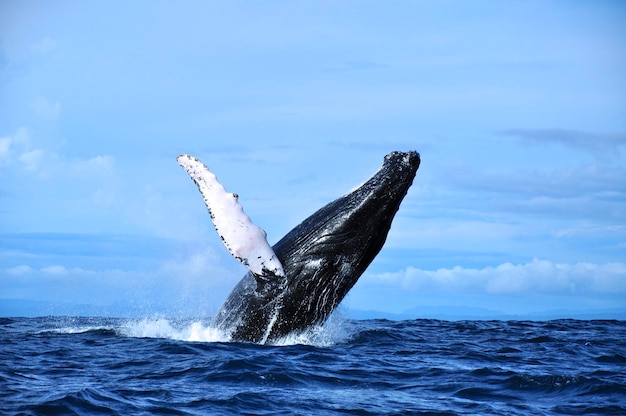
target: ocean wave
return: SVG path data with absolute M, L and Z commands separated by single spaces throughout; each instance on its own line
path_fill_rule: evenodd
M 626 376 L 623 351 L 626 347 L 626 322 L 601 322 L 579 321 L 552 322 L 448 321 L 420 320 L 398 322 L 381 320 L 355 321 L 339 318 L 306 333 L 280 340 L 273 346 L 228 341 L 227 336 L 211 326 L 211 319 L 147 317 L 140 319 L 66 318 L 11 319 L 0 325 L 0 382 L 7 387 L 0 394 L 0 414 L 278 414 L 400 414 L 407 413 L 513 415 L 540 414 L 626 414 Z

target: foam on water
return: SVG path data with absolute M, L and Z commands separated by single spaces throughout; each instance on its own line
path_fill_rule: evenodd
M 132 338 L 147 338 L 168 339 L 187 342 L 203 342 L 207 343 L 220 342 L 232 342 L 229 331 L 216 327 L 211 319 L 188 318 L 178 319 L 155 316 L 136 319 L 78 318 L 67 318 L 59 322 L 55 322 L 55 327 L 39 331 L 43 333 L 70 334 L 82 334 L 93 332 L 104 331 L 113 335 Z M 350 339 L 352 333 L 346 320 L 337 313 L 322 325 L 314 326 L 303 332 L 286 336 L 267 344 L 275 346 L 306 345 L 321 347 L 327 347 L 346 342 Z
M 231 342 L 229 332 L 213 326 L 212 321 L 192 320 L 179 320 L 163 318 L 144 318 L 136 320 L 128 320 L 114 330 L 122 336 L 141 338 L 162 338 L 190 342 Z M 349 332 L 343 324 L 345 320 L 338 318 L 328 320 L 324 325 L 313 327 L 303 333 L 288 335 L 269 344 L 276 346 L 303 345 L 326 347 L 345 341 L 349 338 Z M 80 332 L 76 327 L 74 332 Z
M 333 316 L 322 325 L 318 325 L 310 328 L 302 333 L 288 335 L 277 340 L 271 343 L 271 345 L 279 346 L 300 345 L 309 345 L 319 347 L 328 347 L 348 341 L 352 337 L 352 332 L 347 328 L 345 319 L 337 316 Z
M 145 318 L 138 320 L 129 320 L 118 330 L 121 335 L 129 337 L 148 338 L 163 338 L 182 341 L 195 342 L 228 342 L 229 338 L 228 334 L 220 329 L 199 320 L 193 321 L 184 321 L 172 320 L 164 318 Z

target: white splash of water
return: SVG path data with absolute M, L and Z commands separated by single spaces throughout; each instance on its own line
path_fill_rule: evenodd
M 301 333 L 288 335 L 272 342 L 271 345 L 278 346 L 301 345 L 307 345 L 319 347 L 328 347 L 348 341 L 352 337 L 352 332 L 347 324 L 347 322 L 340 314 L 336 312 L 322 325 L 316 325 Z
M 143 318 L 145 319 L 127 321 L 118 331 L 121 335 L 129 337 L 148 338 L 163 338 L 175 340 L 194 342 L 226 342 L 230 341 L 228 334 L 218 328 L 200 321 L 177 321 L 164 318 Z
M 229 332 L 213 326 L 210 321 L 206 322 L 199 320 L 175 320 L 164 318 L 144 318 L 136 320 L 128 320 L 119 327 L 115 329 L 118 334 L 128 337 L 145 338 L 160 338 L 191 342 L 232 342 Z M 333 316 L 323 325 L 315 326 L 301 333 L 288 335 L 266 344 L 275 346 L 308 345 L 322 347 L 327 347 L 344 342 L 350 338 L 352 332 L 346 327 L 344 318 Z
M 170 319 L 162 317 L 151 317 L 138 319 L 116 320 L 106 320 L 87 322 L 76 321 L 64 322 L 64 326 L 42 331 L 64 334 L 80 334 L 92 331 L 111 331 L 119 336 L 133 338 L 158 338 L 189 342 L 232 342 L 229 330 L 221 329 L 212 324 L 212 319 Z M 312 327 L 301 333 L 291 334 L 266 344 L 274 346 L 307 345 L 319 347 L 327 347 L 346 342 L 352 335 L 349 322 L 338 313 L 334 313 L 325 324 Z M 268 330 L 265 338 L 270 334 Z M 277 319 L 278 314 L 272 318 Z M 266 343 L 264 338 L 262 344 Z

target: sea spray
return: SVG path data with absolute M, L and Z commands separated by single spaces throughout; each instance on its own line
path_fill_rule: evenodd
M 117 327 L 109 326 L 83 326 L 68 327 L 62 330 L 63 333 L 78 333 L 97 329 L 113 330 L 121 336 L 135 338 L 160 338 L 180 341 L 209 343 L 216 342 L 231 342 L 228 331 L 217 327 L 212 324 L 212 320 L 190 319 L 171 319 L 163 317 L 152 317 L 154 318 L 130 319 L 124 320 L 123 324 Z M 345 319 L 338 314 L 330 319 L 323 325 L 314 326 L 301 333 L 289 335 L 274 341 L 270 345 L 278 346 L 299 345 L 308 345 L 322 347 L 327 347 L 345 341 L 350 338 L 351 332 L 348 328 Z
M 209 321 L 189 319 L 169 319 L 160 317 L 158 318 L 145 318 L 137 320 L 128 320 L 119 330 L 121 335 L 129 337 L 146 338 L 163 338 L 182 341 L 199 342 L 227 342 L 229 339 L 227 334 L 223 331 L 211 325 Z

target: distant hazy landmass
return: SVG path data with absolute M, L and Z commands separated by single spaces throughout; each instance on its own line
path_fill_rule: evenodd
M 392 313 L 373 310 L 341 309 L 341 315 L 347 318 L 360 320 L 371 319 L 406 320 L 416 319 L 463 320 L 541 320 L 564 319 L 580 319 L 584 320 L 599 319 L 626 320 L 626 308 L 587 310 L 553 310 L 539 313 L 519 314 L 508 314 L 503 312 L 474 307 L 452 306 L 423 306 L 410 309 L 400 313 Z M 151 316 L 155 314 L 174 317 L 187 316 L 184 312 L 177 308 L 166 305 L 145 305 L 141 307 L 120 304 L 104 305 L 74 304 L 18 299 L 0 299 L 0 317 L 71 316 L 127 317 L 132 318 Z
M 589 310 L 551 310 L 542 312 L 523 314 L 509 314 L 499 311 L 473 307 L 445 306 L 426 306 L 422 307 L 417 307 L 397 314 L 379 311 L 369 310 L 359 310 L 349 309 L 345 311 L 345 314 L 352 319 L 378 319 L 401 320 L 420 319 L 461 320 L 542 320 L 565 319 L 579 319 L 583 320 L 594 319 L 603 319 L 626 320 L 626 308 Z

